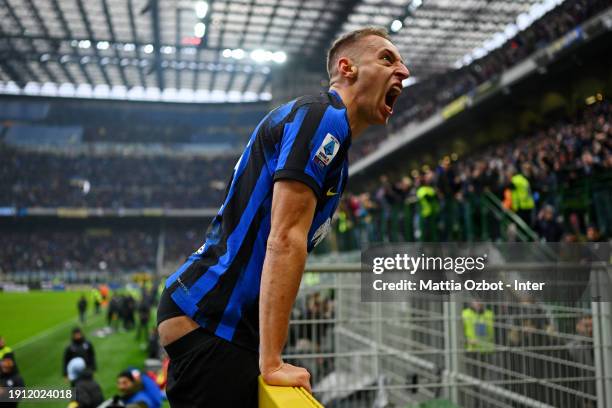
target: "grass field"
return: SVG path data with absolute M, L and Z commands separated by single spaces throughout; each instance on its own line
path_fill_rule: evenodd
M 61 376 L 63 352 L 69 342 L 71 329 L 78 325 L 76 303 L 80 293 L 76 292 L 52 292 L 0 293 L 0 335 L 4 336 L 7 344 L 15 350 L 16 359 L 21 373 L 28 387 L 61 387 L 65 389 L 68 385 Z M 122 370 L 130 366 L 142 368 L 146 355 L 142 345 L 134 339 L 135 332 L 118 332 L 102 338 L 94 337 L 95 330 L 105 326 L 104 314 L 96 315 L 89 309 L 87 322 L 83 327 L 86 336 L 94 345 L 98 367 L 95 377 L 103 389 L 105 398 L 110 397 L 116 393 L 116 375 Z M 64 402 L 44 403 L 43 407 L 66 407 Z M 24 408 L 41 406 L 39 402 L 19 404 Z

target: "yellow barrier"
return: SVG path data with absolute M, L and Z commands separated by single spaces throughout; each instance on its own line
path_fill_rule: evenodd
M 325 408 L 307 391 L 300 387 L 291 387 L 271 386 L 265 383 L 260 375 L 259 380 L 259 408 Z

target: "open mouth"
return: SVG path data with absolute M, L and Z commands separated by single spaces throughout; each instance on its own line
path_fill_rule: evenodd
M 393 113 L 393 109 L 394 105 L 398 98 L 401 93 L 401 89 L 399 86 L 395 85 L 389 89 L 385 95 L 385 107 L 388 113 L 391 114 Z

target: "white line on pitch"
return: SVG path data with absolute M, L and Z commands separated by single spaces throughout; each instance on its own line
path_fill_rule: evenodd
M 48 336 L 53 333 L 62 329 L 72 324 L 73 326 L 76 322 L 78 325 L 78 319 L 75 317 L 64 322 L 50 328 L 41 332 L 34 336 L 24 340 L 11 347 L 15 350 L 22 348 L 40 339 Z

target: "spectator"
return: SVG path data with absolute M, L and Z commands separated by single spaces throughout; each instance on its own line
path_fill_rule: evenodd
M 134 299 L 131 294 L 126 294 L 122 296 L 121 309 L 120 315 L 122 316 L 124 329 L 128 331 L 132 330 L 135 325 L 135 318 L 136 304 Z
M 467 353 L 465 359 L 468 371 L 471 375 L 480 380 L 494 380 L 494 372 L 488 367 L 496 364 L 497 353 L 495 353 L 495 329 L 494 324 L 495 316 L 493 311 L 487 308 L 480 302 L 476 301 L 472 301 L 469 306 L 462 311 L 462 317 L 465 340 L 465 345 Z
M 7 392 L 5 387 L 26 387 L 23 379 L 18 372 L 15 366 L 15 363 L 12 357 L 6 355 L 0 359 L 0 399 L 7 396 L 2 394 Z M 2 407 L 13 408 L 18 407 L 18 402 L 6 402 L 2 403 Z
M 82 295 L 77 303 L 77 307 L 79 315 L 79 319 L 82 325 L 86 322 L 87 299 L 86 301 L 85 295 Z
M 121 401 L 128 407 L 157 408 L 161 408 L 162 396 L 161 391 L 155 382 L 151 378 L 146 375 L 142 375 L 139 370 L 131 369 L 122 371 L 118 376 L 117 381 L 117 387 L 119 391 Z
M 391 218 L 391 214 L 392 208 L 400 199 L 399 195 L 394 187 L 390 182 L 386 174 L 379 177 L 379 187 L 376 193 L 376 198 L 380 204 L 381 216 L 381 230 L 382 240 L 386 241 L 388 236 L 392 242 L 398 240 L 391 238 L 387 232 L 389 229 Z
M 94 311 L 96 315 L 100 315 L 100 308 L 102 301 L 102 296 L 98 288 L 95 286 L 92 290 L 92 298 L 94 306 Z
M 0 335 L 0 359 L 2 359 L 5 357 L 9 357 L 15 360 L 14 352 L 13 351 L 10 347 L 6 345 L 4 337 Z
M 86 340 L 80 328 L 77 327 L 72 330 L 71 343 L 66 348 L 64 352 L 62 375 L 66 378 L 68 378 L 68 364 L 74 357 L 81 357 L 85 362 L 87 367 L 93 371 L 96 371 L 96 362 L 94 348 L 90 342 Z
M 146 340 L 148 332 L 148 328 L 150 316 L 150 306 L 148 302 L 144 299 L 139 303 L 138 310 L 138 314 L 139 318 L 138 325 L 136 332 L 136 340 L 140 340 L 141 336 Z
M 575 361 L 584 365 L 594 367 L 594 353 L 592 341 L 593 327 L 592 316 L 588 315 L 580 318 L 576 324 L 576 333 L 583 338 L 570 341 L 567 345 L 571 358 Z
M 119 323 L 121 304 L 121 300 L 119 295 L 113 295 L 110 300 L 107 312 L 107 323 L 108 327 L 115 328 L 113 329 L 117 330 Z
M 517 173 L 512 167 L 508 171 L 509 187 L 511 191 L 512 205 L 512 210 L 516 212 L 519 216 L 528 226 L 532 226 L 532 215 L 535 205 L 533 198 L 529 180 L 524 176 L 525 171 Z
M 433 179 L 433 173 L 429 170 L 423 177 L 422 185 L 417 190 L 417 196 L 419 204 L 420 227 L 421 233 L 421 242 L 438 242 L 438 222 L 439 204 L 436 190 L 432 187 Z
M 103 403 L 104 399 L 100 385 L 93 379 L 93 372 L 87 367 L 84 359 L 80 357 L 74 357 L 68 364 L 68 378 L 74 391 L 72 401 L 68 408 L 94 408 Z
M 550 205 L 546 205 L 540 212 L 538 215 L 538 219 L 535 230 L 545 242 L 559 242 L 563 234 L 563 229 L 561 224 L 555 219 L 554 212 L 554 208 Z
M 595 225 L 589 225 L 587 228 L 586 237 L 588 242 L 606 242 L 606 240 L 602 238 L 602 237 L 599 231 Z
M 85 360 L 81 357 L 75 357 L 70 360 L 67 365 L 67 377 L 71 385 L 74 386 L 74 382 L 80 374 L 86 367 Z
M 574 212 L 569 215 L 568 220 L 568 225 L 567 230 L 568 234 L 573 235 L 573 238 L 568 238 L 570 242 L 586 242 L 586 236 L 581 232 L 583 231 L 582 226 L 582 220 L 576 212 Z
M 570 358 L 577 363 L 583 366 L 590 367 L 594 367 L 595 361 L 594 351 L 592 339 L 593 333 L 593 327 L 592 316 L 587 315 L 581 317 L 576 324 L 576 330 L 577 338 L 567 343 L 566 347 Z M 592 380 L 584 380 L 576 384 L 579 391 L 587 395 L 596 395 L 595 382 Z M 589 408 L 593 408 L 596 406 L 587 398 L 582 398 L 578 397 L 574 406 Z M 575 377 L 582 378 L 590 377 L 591 370 L 581 368 L 573 367 Z
M 495 349 L 494 326 L 494 314 L 492 310 L 486 309 L 481 302 L 472 301 L 469 306 L 462 311 L 462 318 L 467 351 L 482 352 L 491 352 Z

